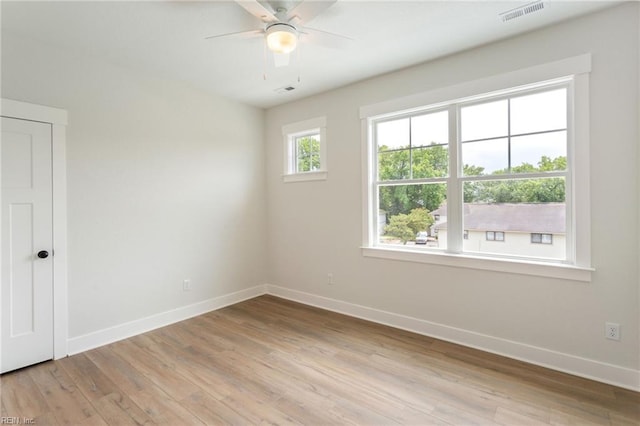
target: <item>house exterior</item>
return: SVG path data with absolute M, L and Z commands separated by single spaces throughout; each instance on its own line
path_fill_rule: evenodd
M 467 252 L 492 253 L 556 259 L 564 259 L 566 254 L 566 208 L 564 203 L 515 203 L 493 204 L 475 204 L 469 203 L 464 205 L 464 231 L 463 250 Z M 447 235 L 447 207 L 445 205 L 432 212 L 435 222 L 431 229 L 432 235 L 437 235 L 438 241 L 446 241 Z

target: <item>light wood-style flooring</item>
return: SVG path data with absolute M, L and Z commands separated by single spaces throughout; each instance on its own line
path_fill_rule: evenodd
M 425 425 L 640 425 L 640 394 L 449 343 L 273 297 L 263 296 L 201 316 L 58 361 L 51 361 L 1 376 L 2 415 L 37 424 L 103 425 L 154 424 L 178 425 L 227 424 L 383 425 L 396 424 Z

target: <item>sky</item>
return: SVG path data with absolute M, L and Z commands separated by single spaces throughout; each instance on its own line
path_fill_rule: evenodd
M 543 155 L 553 158 L 566 155 L 567 120 L 566 113 L 566 88 L 511 98 L 510 109 L 506 99 L 467 105 L 461 107 L 462 164 L 485 167 L 484 174 L 507 168 L 509 152 L 507 135 L 511 132 L 511 165 L 516 166 L 526 162 L 535 166 Z M 448 140 L 448 120 L 446 111 L 438 111 L 410 118 L 404 118 L 379 123 L 377 127 L 377 140 L 378 146 L 386 145 L 389 149 L 408 147 L 410 139 L 413 147 L 429 145 L 433 143 L 446 144 Z M 558 130 L 550 133 L 516 136 L 517 135 L 550 131 Z

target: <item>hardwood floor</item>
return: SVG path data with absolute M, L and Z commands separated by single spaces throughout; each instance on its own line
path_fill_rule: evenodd
M 36 424 L 108 425 L 147 424 L 187 425 L 196 424 L 324 424 L 501 425 L 640 425 L 640 394 L 411 333 L 268 296 L 262 296 L 211 313 L 74 356 L 34 366 L 1 376 L 2 419 L 5 424 L 8 416 Z

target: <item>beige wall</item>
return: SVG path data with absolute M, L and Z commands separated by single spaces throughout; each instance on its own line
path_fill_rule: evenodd
M 268 203 L 269 283 L 284 288 L 423 320 L 479 335 L 520 344 L 522 348 L 541 348 L 549 354 L 560 354 L 566 359 L 592 359 L 598 366 L 618 366 L 638 376 L 640 360 L 638 289 L 638 175 L 638 4 L 629 4 L 403 70 L 268 110 L 266 118 Z M 590 80 L 591 112 L 591 171 L 592 263 L 596 270 L 590 283 L 362 257 L 361 125 L 357 111 L 362 106 L 583 54 L 592 53 L 592 70 Z M 327 116 L 328 181 L 291 184 L 282 183 L 282 125 L 318 116 Z M 604 339 L 604 321 L 621 323 L 623 338 L 619 343 Z M 327 285 L 327 273 L 332 272 L 334 285 Z
M 73 338 L 260 284 L 264 281 L 265 217 L 263 127 L 263 111 L 196 91 L 185 85 L 114 66 L 90 55 L 76 54 L 2 32 L 2 97 L 67 109 L 69 114 L 67 138 L 68 213 L 69 337 Z M 193 290 L 183 293 L 182 281 L 190 278 Z

